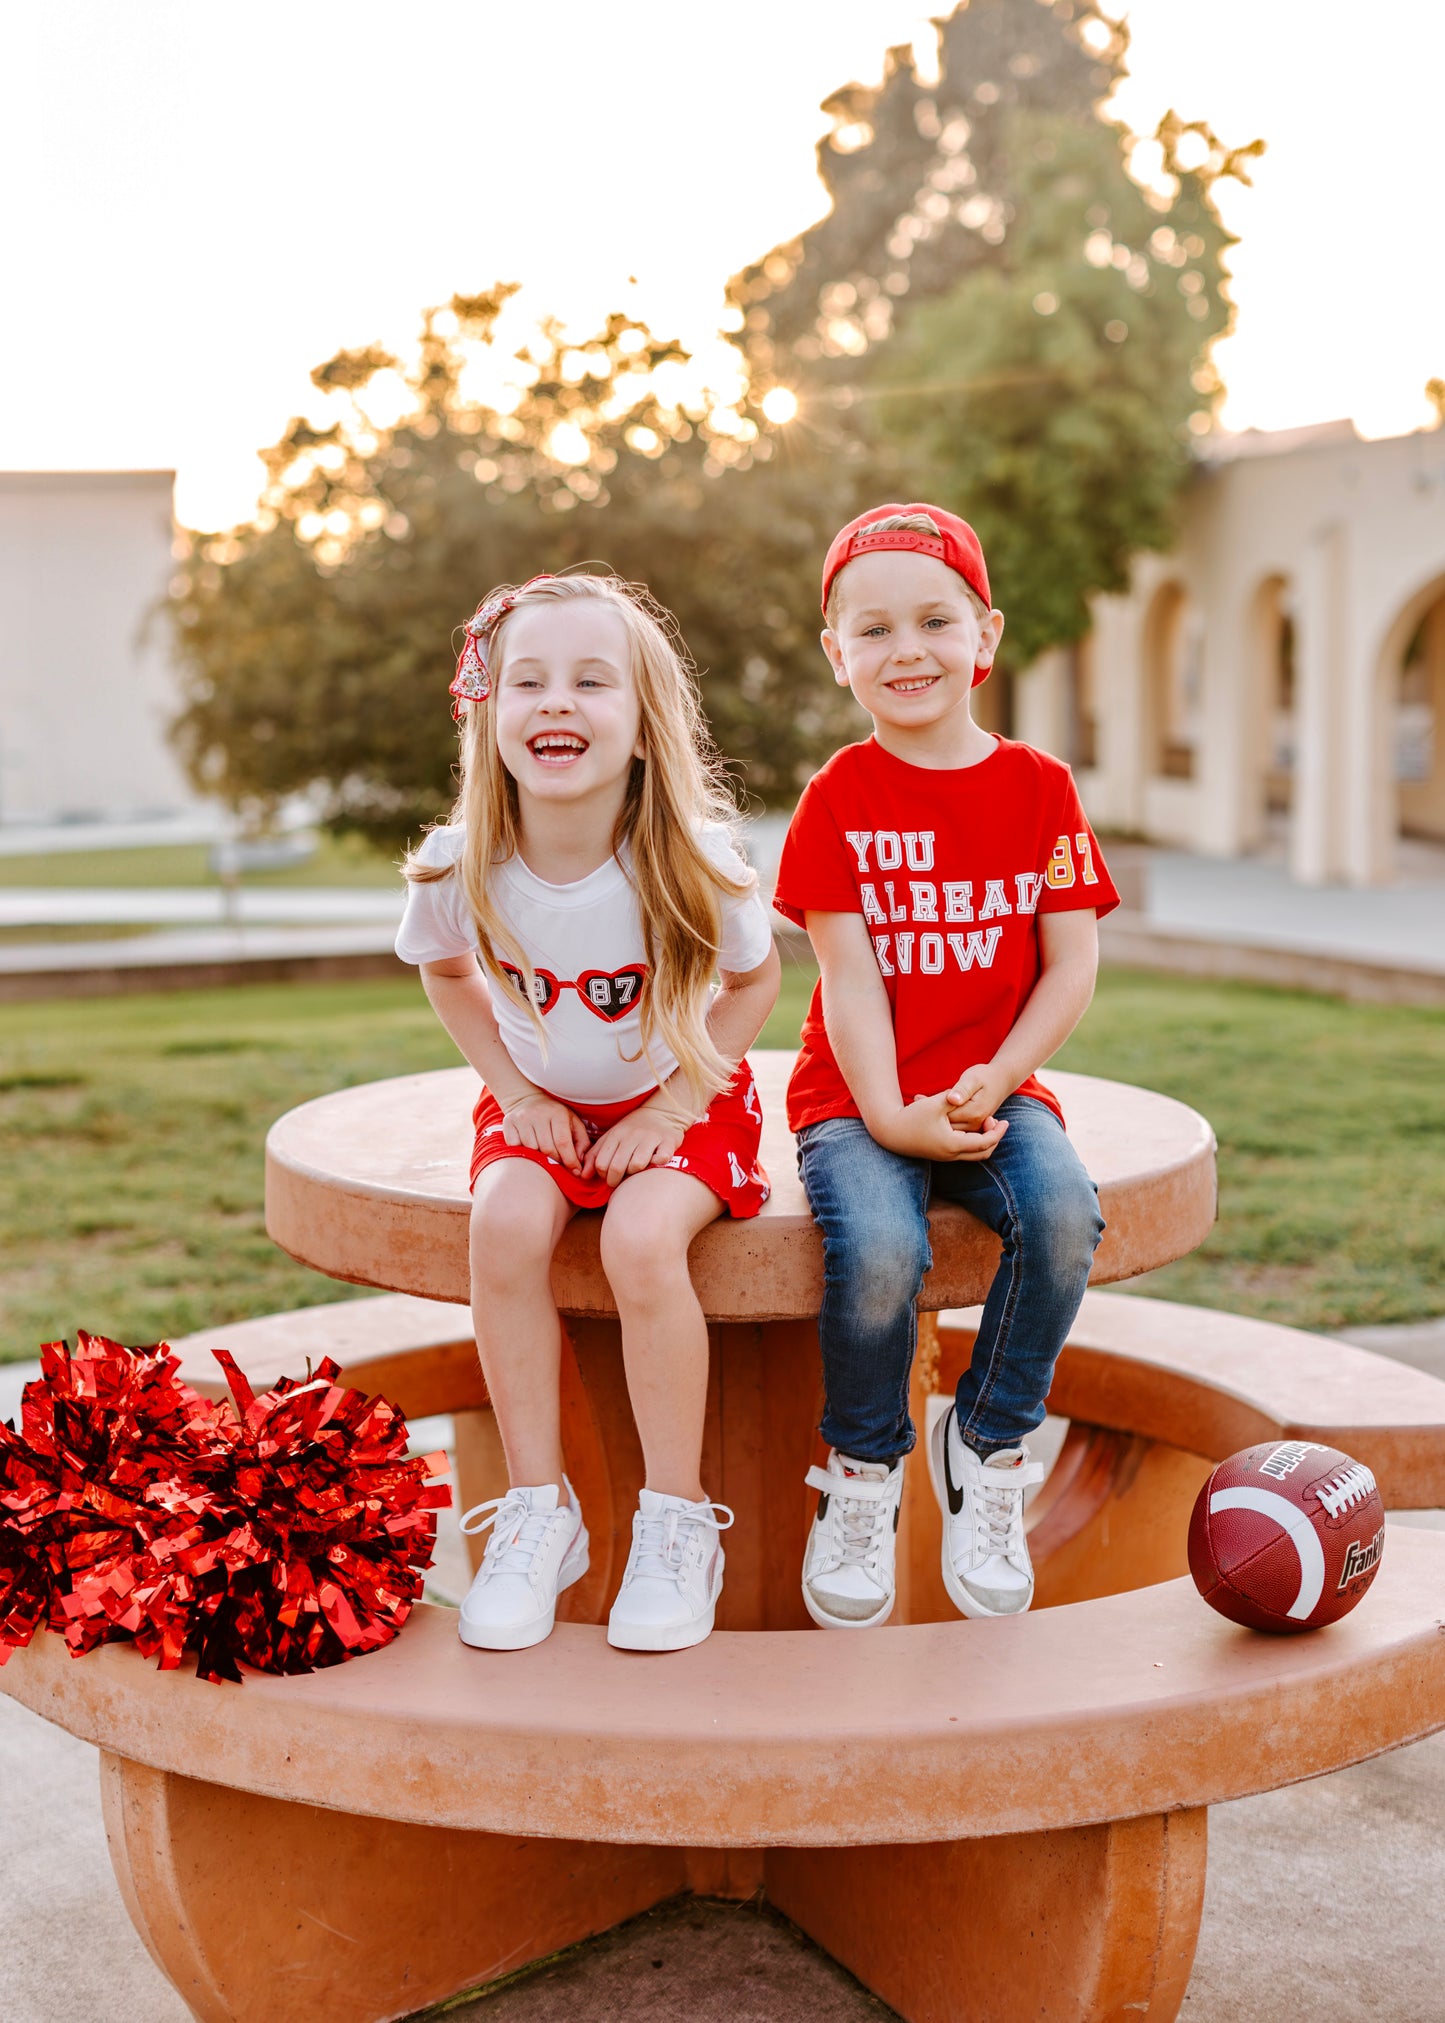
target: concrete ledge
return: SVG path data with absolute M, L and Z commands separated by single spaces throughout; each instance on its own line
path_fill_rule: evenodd
M 0 946 L 0 1003 L 217 988 L 244 984 L 415 976 L 415 970 L 398 959 L 391 946 L 394 929 L 389 926 L 380 932 L 353 929 L 273 930 L 227 930 L 194 934 L 156 934 L 115 941 Z
M 281 930 L 245 935 L 147 935 L 119 941 L 0 947 L 0 1003 L 228 987 L 248 983 L 350 980 L 415 974 L 392 953 L 390 928 L 383 939 L 343 929 L 303 935 Z M 1372 1003 L 1445 1007 L 1445 970 L 1343 956 L 1327 949 L 1228 939 L 1156 922 L 1141 912 L 1121 909 L 1100 924 L 1101 959 L 1105 965 L 1254 983 Z M 812 959 L 806 936 L 792 928 L 776 928 L 780 949 L 792 960 Z
M 1325 948 L 1291 947 L 1239 938 L 1222 939 L 1157 922 L 1142 913 L 1121 909 L 1100 923 L 1101 960 L 1108 966 L 1145 969 L 1224 980 L 1238 980 L 1341 997 L 1350 1001 L 1402 1005 L 1445 1006 L 1445 969 L 1413 967 L 1341 955 Z

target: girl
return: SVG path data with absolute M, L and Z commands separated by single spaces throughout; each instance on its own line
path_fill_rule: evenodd
M 711 1630 L 725 1562 L 718 1536 L 733 1514 L 707 1499 L 699 1478 L 708 1357 L 705 1321 L 686 1267 L 690 1241 L 719 1214 L 756 1215 L 769 1191 L 757 1159 L 762 1113 L 744 1056 L 776 1000 L 780 966 L 755 878 L 734 849 L 690 674 L 671 620 L 640 589 L 607 577 L 544 577 L 491 594 L 470 621 L 453 691 L 461 721 L 461 790 L 450 826 L 432 830 L 405 867 L 410 889 L 396 952 L 419 967 L 433 1009 L 482 1080 L 472 1161 L 471 1280 L 476 1337 L 512 1484 L 505 1496 L 466 1514 L 464 1528 L 493 1531 L 460 1615 L 463 1641 L 488 1650 L 530 1647 L 550 1634 L 558 1595 L 588 1569 L 588 1538 L 560 1449 L 560 1325 L 548 1278 L 554 1247 L 578 1209 L 602 1208 L 601 1255 L 621 1320 L 626 1375 L 647 1469 L 628 1564 L 609 1618 L 608 1642 L 627 1649 L 673 1650 L 699 1643 Z

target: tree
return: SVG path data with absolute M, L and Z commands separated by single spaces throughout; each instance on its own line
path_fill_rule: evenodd
M 522 388 L 469 393 L 468 373 L 495 361 L 497 323 L 512 289 L 504 285 L 426 313 L 416 362 L 407 370 L 379 346 L 338 354 L 311 375 L 344 409 L 325 429 L 297 420 L 265 457 L 269 477 L 255 524 L 195 542 L 173 609 L 186 673 L 187 701 L 175 735 L 195 779 L 258 820 L 290 793 L 320 793 L 326 822 L 394 842 L 446 811 L 456 746 L 447 699 L 449 634 L 492 584 L 601 558 L 623 575 L 642 579 L 682 616 L 715 731 L 754 792 L 791 796 L 828 742 L 833 697 L 817 649 L 810 576 L 832 520 L 851 506 L 822 459 L 773 456 L 775 436 L 747 402 L 722 410 L 668 384 L 688 362 L 682 348 L 615 314 L 587 345 L 569 344 L 558 326 L 545 323 L 516 360 Z M 370 419 L 366 398 L 384 374 L 400 380 L 404 416 L 388 429 Z
M 1088 598 L 1125 587 L 1132 555 L 1173 541 L 1173 504 L 1191 469 L 1190 435 L 1205 431 L 1220 385 L 1207 351 L 1230 322 L 1223 254 L 1229 243 L 1210 194 L 1221 175 L 1248 180 L 1247 161 L 1262 145 L 1228 151 L 1205 124 L 1167 115 L 1153 141 L 1153 185 L 1134 179 L 1137 138 L 1105 115 L 1105 101 L 1124 71 L 1127 33 L 1091 6 L 1028 0 L 972 0 L 940 24 L 938 84 L 922 84 L 907 49 L 890 51 L 880 87 L 847 86 L 824 104 L 835 123 L 818 152 L 832 207 L 821 223 L 737 276 L 730 290 L 755 378 L 784 381 L 801 394 L 804 419 L 848 416 L 866 452 L 874 496 L 931 496 L 969 517 L 983 537 L 997 599 L 1010 617 L 1000 667 L 1018 667 L 1089 629 Z
M 189 693 L 176 736 L 195 779 L 261 819 L 286 794 L 318 793 L 328 823 L 394 841 L 445 811 L 453 790 L 447 635 L 491 584 L 598 558 L 648 585 L 681 619 L 716 736 L 748 791 L 787 805 L 817 762 L 861 721 L 831 685 L 817 645 L 816 579 L 828 538 L 855 511 L 886 496 L 934 496 L 978 525 L 1008 622 L 1006 668 L 1086 629 L 1090 595 L 1122 587 L 1133 552 L 1169 544 L 1172 502 L 1188 474 L 1190 429 L 1204 424 L 1219 386 L 1206 354 L 1230 318 L 1213 181 L 1247 169 L 1205 126 L 1166 119 L 1156 140 L 1153 187 L 1135 181 L 1136 139 L 1100 111 L 1123 67 L 1125 32 L 1072 0 L 972 0 L 940 23 L 940 82 L 921 83 L 907 51 L 890 51 L 879 87 L 846 86 L 824 104 L 834 123 L 818 152 L 831 209 L 815 227 L 738 275 L 729 292 L 741 322 L 739 387 L 710 396 L 690 381 L 684 352 L 620 313 L 584 344 L 545 322 L 511 362 L 515 388 L 502 387 L 500 329 L 512 287 L 500 285 L 426 313 L 416 357 L 407 367 L 378 346 L 340 353 L 312 375 L 339 411 L 326 428 L 296 421 L 266 457 L 268 480 L 256 523 L 196 544 L 173 606 Z M 797 422 L 770 425 L 762 404 L 779 381 L 802 398 Z M 381 426 L 377 393 L 389 386 L 398 420 Z

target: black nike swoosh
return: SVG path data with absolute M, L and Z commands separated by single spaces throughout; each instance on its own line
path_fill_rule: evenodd
M 945 1422 L 943 1442 L 944 1454 L 944 1469 L 947 1497 L 950 1513 L 955 1516 L 961 1512 L 963 1501 L 963 1491 L 955 1485 L 952 1476 L 949 1455 L 949 1443 L 947 1431 L 947 1422 Z

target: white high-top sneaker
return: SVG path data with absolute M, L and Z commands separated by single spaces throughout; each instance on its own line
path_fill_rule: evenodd
M 902 1459 L 893 1464 L 861 1462 L 832 1449 L 826 1469 L 810 1467 L 804 1481 L 821 1492 L 805 1554 L 802 1581 L 804 1603 L 813 1621 L 826 1629 L 860 1629 L 885 1623 L 895 1601 L 895 1546 L 904 1476 Z
M 704 1641 L 713 1628 L 716 1601 L 722 1589 L 725 1559 L 718 1533 L 732 1526 L 735 1516 L 727 1506 L 661 1494 L 643 1487 L 634 1519 L 632 1544 L 622 1583 L 609 1615 L 608 1643 L 629 1650 L 666 1651 L 683 1649 Z
M 509 1650 L 530 1647 L 548 1637 L 554 1625 L 558 1594 L 585 1575 L 589 1562 L 589 1539 L 572 1485 L 564 1478 L 566 1501 L 561 1501 L 556 1484 L 511 1487 L 504 1496 L 472 1507 L 459 1521 L 463 1534 L 474 1535 L 492 1526 L 484 1558 L 461 1605 L 459 1633 L 463 1642 L 480 1649 Z
M 942 1573 L 944 1585 L 958 1609 L 967 1617 L 1007 1616 L 1027 1611 L 1033 1599 L 1034 1578 L 1024 1526 L 1024 1490 L 1043 1480 L 1043 1465 L 1032 1461 L 1026 1444 L 1000 1451 L 984 1461 L 961 1440 L 953 1405 L 934 1424 L 929 1444 L 930 1477 L 943 1514 Z

